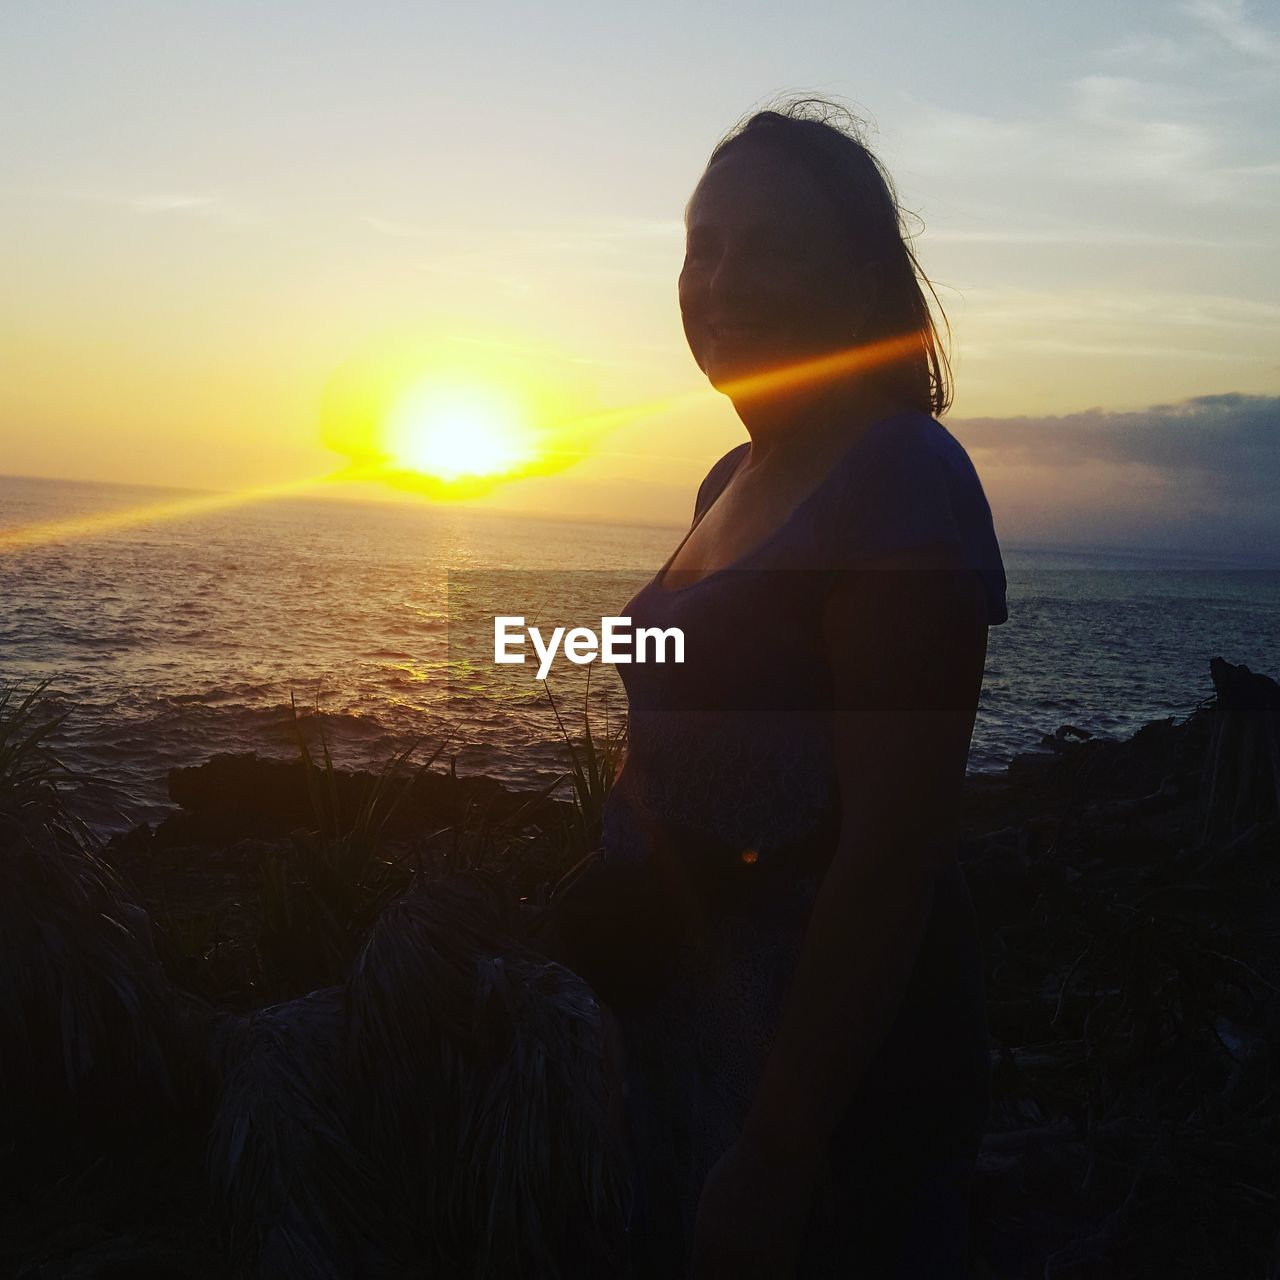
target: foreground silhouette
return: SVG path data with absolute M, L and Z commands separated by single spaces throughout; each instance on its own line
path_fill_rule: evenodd
M 0 707 L 0 960 L 8 977 L 0 1003 L 0 1177 L 12 1191 L 0 1219 L 0 1274 L 37 1275 L 329 1276 L 336 1257 L 361 1261 L 345 1274 L 397 1274 L 396 1252 L 423 1257 L 462 1247 L 482 1205 L 494 1203 L 488 1271 L 479 1253 L 453 1259 L 466 1275 L 505 1275 L 502 1249 L 515 1239 L 578 1246 L 580 1196 L 590 1196 L 601 1249 L 620 1249 L 622 1183 L 611 1153 L 607 1066 L 588 989 L 520 944 L 533 922 L 516 895 L 555 871 L 544 836 L 505 849 L 503 885 L 484 872 L 421 885 L 391 909 L 351 980 L 255 1013 L 264 977 L 254 920 L 235 911 L 257 893 L 261 868 L 292 846 L 280 833 L 282 802 L 308 804 L 301 775 L 290 791 L 265 760 L 257 765 L 274 782 L 229 830 L 212 816 L 225 775 L 216 768 L 184 775 L 180 786 L 193 811 L 103 849 L 65 811 L 69 786 L 46 768 L 22 769 L 12 750 L 44 717 L 15 718 Z M 1270 917 L 1280 790 L 1272 745 L 1280 741 L 1280 690 L 1272 680 L 1215 658 L 1211 696 L 1186 722 L 1156 721 L 1121 743 L 1063 727 L 1001 777 L 972 777 L 966 794 L 964 855 L 988 957 L 995 1072 L 991 1125 L 980 1160 L 975 1209 L 975 1252 L 990 1274 L 1058 1273 L 1079 1264 L 1174 1277 L 1263 1274 L 1273 1249 L 1274 1207 L 1261 1192 L 1277 1172 L 1275 1132 L 1266 1116 L 1279 1037 L 1274 1011 L 1280 961 Z M 555 1117 L 533 1099 L 529 1127 L 491 1127 L 469 1168 L 413 1141 L 437 1100 L 449 1123 L 471 1116 L 484 1093 L 511 1125 L 535 1075 L 512 1076 L 515 1052 L 552 1071 L 546 1098 L 575 1099 Z M 384 1169 L 421 1159 L 392 1208 L 367 1153 Z M 515 1218 L 479 1188 L 486 1182 L 534 1194 Z M 429 805 L 446 817 L 448 783 L 434 780 Z M 379 1089 L 366 1050 L 392 1054 Z M 215 946 L 196 932 L 218 901 Z M 139 904 L 110 864 L 123 866 L 144 896 Z M 507 1026 L 517 1009 L 532 1019 L 519 1038 Z M 384 850 L 398 851 L 406 832 L 387 829 Z M 424 871 L 449 863 L 451 839 Z

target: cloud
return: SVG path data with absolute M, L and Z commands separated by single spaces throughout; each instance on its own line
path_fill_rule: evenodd
M 966 419 L 956 423 L 972 447 L 999 451 L 1003 458 L 1039 464 L 1071 465 L 1090 460 L 1193 471 L 1246 487 L 1264 484 L 1280 492 L 1280 396 L 1253 396 L 1231 393 L 1197 397 L 1174 404 L 1158 405 L 1135 411 L 1093 409 L 1061 416 Z
M 678 220 L 651 220 L 618 218 L 567 223 L 553 227 L 535 228 L 505 228 L 496 237 L 491 233 L 486 235 L 483 250 L 466 248 L 450 255 L 451 259 L 486 257 L 491 260 L 503 254 L 522 257 L 541 256 L 619 257 L 630 259 L 646 249 L 670 253 L 673 247 L 683 243 L 684 225 Z M 406 240 L 433 240 L 439 244 L 471 245 L 474 241 L 474 228 L 451 220 L 433 224 L 406 221 L 366 214 L 361 221 L 380 236 Z
M 259 215 L 251 213 L 242 206 L 227 198 L 203 193 L 161 190 L 157 191 L 129 193 L 125 192 L 77 191 L 62 193 L 72 199 L 106 205 L 145 217 L 177 216 L 194 217 L 233 226 L 257 225 L 266 220 Z
M 583 234 L 593 239 L 630 242 L 654 240 L 683 242 L 685 231 L 683 221 L 676 219 L 614 219 L 602 223 L 590 225 L 584 229 Z
M 1262 556 L 1280 565 L 1280 509 L 1274 497 L 1280 490 L 1280 396 L 1231 393 L 1202 396 L 1134 411 L 1094 409 L 1065 416 L 957 419 L 947 425 L 974 457 L 998 517 L 1003 506 L 1016 536 L 1024 541 L 1098 543 L 1100 531 L 1111 541 L 1121 538 L 1135 545 L 1206 549 L 1222 554 Z
M 1250 389 L 1269 389 L 1280 338 L 1280 306 L 1273 302 L 1230 295 L 1130 288 L 1065 288 L 1056 291 L 974 287 L 963 291 L 964 310 L 963 337 L 959 345 L 965 360 L 996 361 L 1005 366 L 1022 352 L 1072 351 L 1111 361 L 1165 360 L 1164 375 L 1171 368 L 1166 362 L 1195 360 L 1252 367 L 1251 377 L 1267 379 L 1251 383 Z
M 1188 235 L 1174 235 L 1146 231 L 1140 228 L 1069 226 L 1071 227 L 1031 228 L 1018 227 L 983 229 L 978 228 L 927 230 L 928 243 L 1029 245 L 1134 246 L 1152 246 L 1235 250 L 1265 248 L 1260 241 L 1230 240 Z
M 1054 186 L 1069 184 L 1077 201 L 1084 190 L 1115 192 L 1139 189 L 1185 205 L 1223 204 L 1243 200 L 1272 185 L 1277 166 L 1268 155 L 1241 164 L 1233 149 L 1239 145 L 1239 128 L 1219 119 L 1223 109 L 1209 102 L 1204 89 L 1191 90 L 1184 82 L 1173 86 L 1112 74 L 1087 74 L 1063 84 L 1055 105 L 1010 121 L 921 103 L 914 119 L 902 132 L 902 152 L 907 165 L 971 179 L 1035 181 Z
M 1115 44 L 1099 51 L 1099 56 L 1109 62 L 1117 62 L 1128 66 L 1141 62 L 1167 69 L 1184 68 L 1196 60 L 1196 51 L 1185 41 L 1180 41 L 1170 36 L 1144 32 L 1126 38 Z
M 1274 131 L 1267 127 L 1275 112 L 1277 83 L 1273 68 L 1280 63 L 1280 34 L 1257 20 L 1240 0 L 1191 0 L 1173 11 L 1171 20 L 1132 32 L 1094 54 L 1094 64 L 1072 79 L 1045 83 L 1016 116 L 982 114 L 917 102 L 915 117 L 902 132 L 904 162 L 946 174 L 962 183 L 1008 177 L 1069 193 L 1071 208 L 1093 199 L 1095 220 L 1112 221 L 1104 206 L 1111 197 L 1139 194 L 1186 207 L 1270 201 L 1279 171 L 1274 150 Z
M 1167 69 L 1180 69 L 1202 61 L 1207 53 L 1226 51 L 1246 60 L 1274 63 L 1280 60 L 1280 35 L 1250 17 L 1250 7 L 1241 0 L 1188 0 L 1177 7 L 1183 17 L 1190 20 L 1190 29 L 1184 24 L 1176 33 L 1147 30 L 1135 33 L 1098 52 L 1105 61 L 1131 65 L 1138 62 Z
M 179 194 L 155 194 L 151 195 L 129 196 L 118 197 L 117 202 L 136 212 L 145 214 L 195 211 L 206 213 L 212 208 L 214 203 L 211 197 Z
M 504 297 L 523 296 L 543 287 L 560 288 L 567 277 L 637 281 L 652 285 L 664 264 L 673 274 L 682 250 L 684 227 L 679 220 L 610 219 L 570 220 L 552 226 L 485 228 L 481 235 L 475 227 L 447 217 L 435 223 L 388 218 L 378 214 L 363 214 L 359 224 L 383 239 L 402 242 L 416 271 L 446 279 L 489 284 Z
M 379 234 L 393 238 L 406 239 L 414 239 L 429 238 L 438 233 L 431 228 L 370 215 L 363 218 L 366 225 Z
M 1280 63 L 1280 36 L 1250 19 L 1246 5 L 1240 0 L 1192 0 L 1182 6 L 1183 11 L 1199 23 L 1233 51 L 1246 57 L 1273 63 Z
M 1127 77 L 1092 75 L 1076 79 L 1069 87 L 1072 116 L 1079 126 L 1073 166 L 1079 174 L 1128 183 L 1136 182 L 1162 186 L 1173 195 L 1198 203 L 1223 199 L 1228 194 L 1221 166 L 1216 163 L 1217 141 L 1214 131 L 1204 124 L 1178 118 L 1180 105 L 1156 86 Z M 1104 145 L 1087 146 L 1090 137 Z

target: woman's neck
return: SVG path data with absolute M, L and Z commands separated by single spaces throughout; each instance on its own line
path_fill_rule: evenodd
M 735 400 L 734 407 L 751 437 L 751 466 L 782 461 L 799 452 L 812 453 L 826 443 L 841 443 L 877 421 L 910 408 L 901 398 L 862 381 L 778 395 Z

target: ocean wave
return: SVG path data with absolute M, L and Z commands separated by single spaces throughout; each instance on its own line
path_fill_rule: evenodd
M 0 681 L 56 679 L 49 705 L 70 714 L 59 737 L 80 765 L 115 773 L 142 807 L 163 804 L 166 769 L 222 751 L 296 752 L 296 733 L 322 730 L 340 758 L 373 768 L 421 735 L 455 734 L 448 748 L 464 771 L 483 771 L 515 785 L 556 774 L 563 750 L 543 687 L 473 690 L 448 670 L 448 558 L 499 563 L 512 546 L 528 544 L 528 529 L 493 518 L 467 526 L 467 543 L 435 544 L 418 511 L 278 509 L 267 505 L 202 517 L 198 531 L 86 540 L 24 557 L 20 574 L 0 566 Z M 1010 622 L 993 629 L 969 768 L 993 772 L 1066 721 L 1097 734 L 1127 734 L 1149 720 L 1188 711 L 1212 692 L 1207 663 L 1215 654 L 1269 673 L 1280 671 L 1280 575 L 1111 573 L 1010 570 Z M 591 567 L 580 529 L 538 525 L 535 553 L 549 565 Z M 618 563 L 657 564 L 670 552 L 668 531 L 606 530 Z M 568 681 L 554 691 L 567 727 L 581 722 L 579 687 Z M 50 504 L 80 500 L 54 485 L 47 490 Z

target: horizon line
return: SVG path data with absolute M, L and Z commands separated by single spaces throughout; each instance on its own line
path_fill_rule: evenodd
M 620 518 L 605 515 L 557 513 L 496 507 L 460 502 L 443 503 L 421 495 L 409 498 L 338 497 L 327 491 L 316 489 L 298 493 L 281 492 L 265 494 L 260 501 L 310 502 L 351 507 L 402 508 L 463 511 L 489 517 L 535 520 L 548 523 L 595 524 L 617 528 L 686 530 L 686 523 Z M 1280 570 L 1280 559 L 1244 552 L 1207 551 L 1195 546 L 1153 546 L 1137 544 L 1114 544 L 1010 541 L 1002 544 L 1003 554 L 1067 555 L 1082 554 L 1153 558 L 1160 556 L 1196 560 L 1244 563 L 1209 565 L 1203 567 Z M 13 480 L 53 484 L 70 484 L 119 489 L 142 489 L 161 493 L 222 497 L 238 492 L 233 489 L 214 489 L 136 482 L 0 472 L 0 481 Z M 0 524 L 0 537 L 8 530 Z

